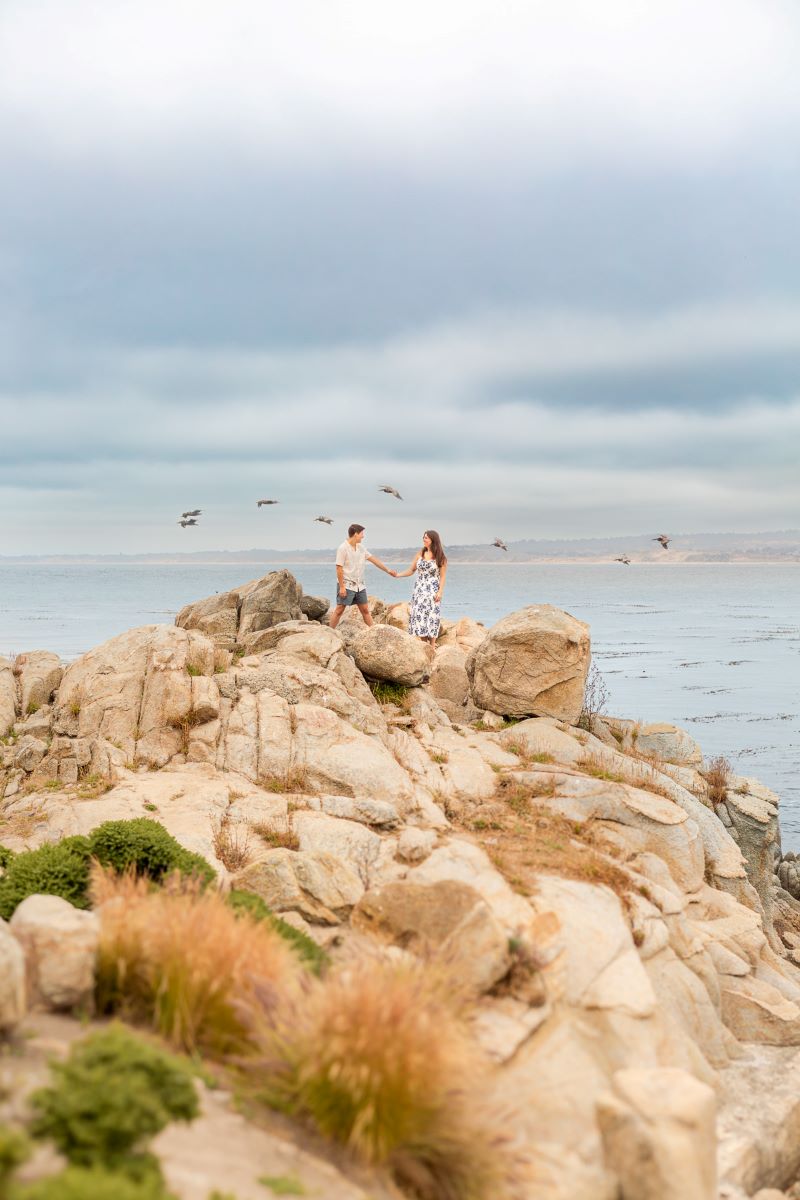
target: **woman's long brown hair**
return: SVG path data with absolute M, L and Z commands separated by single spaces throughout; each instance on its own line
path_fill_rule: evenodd
M 440 536 L 436 530 L 426 530 L 424 536 L 429 537 L 431 544 L 430 551 L 440 571 L 446 563 L 447 560 L 441 540 Z M 422 554 L 424 556 L 426 549 L 423 543 Z

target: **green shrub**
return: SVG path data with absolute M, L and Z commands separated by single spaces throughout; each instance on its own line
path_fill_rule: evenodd
M 143 1183 L 160 1181 L 160 1168 L 156 1159 L 147 1152 L 147 1142 L 172 1120 L 191 1121 L 200 1110 L 190 1069 L 172 1055 L 132 1034 L 122 1026 L 114 1025 L 74 1045 L 66 1061 L 51 1064 L 52 1084 L 32 1094 L 31 1101 L 35 1115 L 30 1128 L 34 1136 L 51 1139 L 73 1166 L 105 1168 Z
M 0 1125 L 0 1196 L 4 1196 L 7 1182 L 13 1172 L 28 1158 L 30 1151 L 30 1146 L 27 1138 L 22 1132 L 7 1125 Z
M 289 943 L 303 961 L 315 974 L 319 974 L 328 961 L 328 957 L 323 949 L 307 935 L 273 913 L 262 899 L 254 893 L 233 889 L 227 895 L 228 902 L 237 913 L 244 912 L 256 919 L 268 922 L 277 933 Z
M 195 876 L 205 885 L 215 878 L 215 871 L 202 857 L 183 848 L 161 824 L 149 818 L 141 817 L 128 820 L 109 821 L 98 827 L 90 836 L 91 852 L 102 865 L 112 867 L 118 874 L 132 867 L 137 874 L 147 875 L 156 882 L 161 882 L 166 875 L 176 869 L 185 875 Z
M 123 1175 L 100 1168 L 89 1169 L 70 1167 L 58 1174 L 27 1185 L 18 1186 L 11 1192 L 11 1200 L 167 1200 L 167 1194 L 158 1180 L 135 1181 Z
M 19 904 L 30 894 L 56 894 L 80 909 L 89 907 L 88 890 L 92 857 L 120 873 L 129 868 L 160 883 L 172 870 L 196 878 L 205 886 L 215 878 L 215 871 L 201 856 L 185 850 L 159 823 L 148 818 L 104 822 L 87 837 L 77 836 L 12 856 L 0 881 L 0 916 L 8 920 Z
M 0 843 L 0 869 L 5 869 L 11 860 L 15 855 L 14 851 Z
M 91 851 L 88 838 L 77 836 L 64 839 L 59 843 L 45 845 L 36 850 L 19 853 L 10 860 L 0 883 L 0 917 L 8 920 L 21 902 L 28 896 L 34 894 L 52 894 L 60 896 L 79 908 L 87 908 L 89 904 L 87 893 L 89 879 Z

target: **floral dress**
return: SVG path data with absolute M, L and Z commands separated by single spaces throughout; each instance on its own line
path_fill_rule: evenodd
M 408 630 L 410 634 L 425 638 L 438 638 L 440 625 L 441 605 L 433 599 L 439 590 L 440 582 L 439 570 L 435 560 L 427 560 L 421 557 L 418 561 L 416 572 L 416 580 L 411 601 Z

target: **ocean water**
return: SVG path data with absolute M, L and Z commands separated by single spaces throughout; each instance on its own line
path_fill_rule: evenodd
M 727 755 L 737 772 L 758 778 L 780 794 L 783 848 L 800 850 L 800 617 L 798 610 L 799 566 L 771 564 L 664 565 L 450 565 L 443 612 L 449 618 L 469 615 L 489 625 L 510 611 L 531 603 L 550 603 L 570 612 L 591 625 L 594 659 L 607 685 L 609 713 L 647 721 L 670 721 L 685 727 L 700 743 L 706 756 Z M 68 660 L 132 626 L 171 621 L 182 605 L 266 573 L 280 564 L 104 565 L 0 566 L 0 654 L 48 648 Z M 332 595 L 335 576 L 330 566 L 291 564 L 306 593 Z M 390 601 L 409 598 L 412 580 L 395 580 L 369 567 L 368 591 Z

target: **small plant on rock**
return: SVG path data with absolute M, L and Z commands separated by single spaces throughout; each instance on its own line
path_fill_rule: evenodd
M 578 721 L 578 726 L 591 733 L 594 729 L 597 719 L 602 717 L 606 710 L 608 701 L 608 691 L 602 676 L 596 665 L 592 661 L 587 675 L 582 709 Z
M 52 1084 L 34 1093 L 30 1100 L 35 1114 L 31 1129 L 34 1136 L 50 1139 L 73 1166 L 102 1168 L 134 1180 L 161 1180 L 159 1163 L 146 1148 L 151 1138 L 173 1120 L 192 1121 L 200 1112 L 191 1071 L 175 1058 L 117 1025 L 74 1044 L 66 1061 L 51 1064 Z
M 17 1185 L 12 1193 L 11 1200 L 172 1200 L 158 1179 L 134 1180 L 124 1175 L 98 1167 L 90 1168 L 70 1167 L 62 1172 L 25 1185 Z
M 717 756 L 709 761 L 702 773 L 708 786 L 708 800 L 716 807 L 727 799 L 728 791 L 732 769 L 729 761 L 723 756 Z
M 250 837 L 250 827 L 243 822 L 234 822 L 226 811 L 219 819 L 214 827 L 212 836 L 215 855 L 229 871 L 234 872 L 242 869 L 251 860 Z

